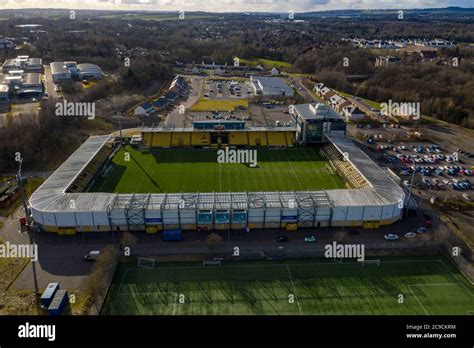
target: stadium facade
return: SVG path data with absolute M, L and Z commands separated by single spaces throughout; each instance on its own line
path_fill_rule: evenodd
M 378 166 L 350 140 L 345 137 L 344 130 L 325 133 L 326 144 L 321 149 L 332 165 L 346 180 L 347 189 L 340 189 L 316 191 L 267 192 L 173 193 L 126 194 L 87 192 L 92 183 L 99 177 L 117 149 L 115 137 L 111 135 L 89 137 L 30 197 L 30 208 L 33 219 L 43 230 L 60 234 L 73 234 L 77 232 L 126 231 L 145 231 L 152 233 L 168 229 L 192 230 L 201 228 L 212 230 L 270 228 L 349 226 L 361 226 L 372 229 L 401 219 L 405 194 L 388 172 Z M 219 146 L 232 143 L 232 139 L 241 145 L 263 145 L 288 146 L 290 142 L 296 139 L 297 129 L 258 129 L 225 131 L 227 143 L 213 130 L 199 130 L 185 129 L 170 131 L 163 129 L 142 129 L 143 143 L 148 147 L 190 146 L 194 144 L 193 140 L 204 141 L 203 145 Z

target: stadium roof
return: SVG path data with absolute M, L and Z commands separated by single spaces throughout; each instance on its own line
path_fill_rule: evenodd
M 342 119 L 342 117 L 336 112 L 323 103 L 309 104 L 298 104 L 293 106 L 293 108 L 298 115 L 302 118 L 306 120 L 313 119 L 323 119 L 327 118 L 338 119 Z
M 404 200 L 405 196 L 404 192 L 389 176 L 386 172 L 382 169 L 348 139 L 343 136 L 332 134 L 328 136 L 339 151 L 348 153 L 348 159 L 360 173 L 369 183 L 370 189 L 341 189 L 322 191 L 270 192 L 242 192 L 150 194 L 125 194 L 103 193 L 65 193 L 67 189 L 106 143 L 112 139 L 113 135 L 92 136 L 77 149 L 31 196 L 30 201 L 31 208 L 42 212 L 95 211 L 104 212 L 110 209 L 121 209 L 136 204 L 143 204 L 143 208 L 158 209 L 181 209 L 181 201 L 185 203 L 185 208 L 216 209 L 281 208 L 288 208 L 292 200 L 300 207 L 359 206 L 372 206 L 393 204 Z M 74 206 L 70 207 L 73 200 Z
M 404 192 L 396 182 L 366 154 L 353 143 L 354 142 L 341 134 L 331 133 L 326 136 L 342 154 L 346 153 L 346 158 L 366 181 L 367 181 L 372 189 L 342 190 L 335 190 L 327 191 L 331 199 L 336 203 L 350 205 L 355 205 L 360 203 L 376 205 L 382 203 L 387 204 L 396 201 L 403 201 L 405 196 Z

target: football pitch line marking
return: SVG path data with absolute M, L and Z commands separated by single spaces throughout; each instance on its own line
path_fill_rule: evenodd
M 428 311 L 427 311 L 418 298 L 411 288 L 409 284 L 408 287 L 410 291 L 413 295 L 417 301 L 423 309 L 425 311 L 426 315 L 429 315 Z
M 295 298 L 296 298 L 297 306 L 298 306 L 299 314 L 302 315 L 302 311 L 299 303 L 298 296 L 296 293 L 296 292 L 292 277 L 288 264 L 287 263 L 286 267 L 289 275 L 293 290 Z
M 294 167 L 292 162 L 290 160 L 288 156 L 288 154 L 286 154 L 287 160 L 287 161 L 290 165 L 293 170 L 294 174 L 295 177 L 297 182 L 300 187 L 301 190 L 304 190 L 299 179 L 296 171 Z
M 176 291 L 173 305 L 173 316 L 175 315 L 176 309 L 176 303 L 178 295 L 178 294 Z

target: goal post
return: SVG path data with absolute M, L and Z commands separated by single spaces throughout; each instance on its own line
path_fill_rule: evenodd
M 380 259 L 372 259 L 370 260 L 361 260 L 359 261 L 363 267 L 364 266 L 366 265 L 364 264 L 377 264 L 375 265 L 380 266 Z
M 151 258 L 149 258 L 139 257 L 137 263 L 137 267 L 151 269 L 155 267 L 155 260 Z
M 203 261 L 202 263 L 202 267 L 216 266 L 219 267 L 221 266 L 221 262 L 223 261 L 217 260 L 206 260 L 208 261 Z

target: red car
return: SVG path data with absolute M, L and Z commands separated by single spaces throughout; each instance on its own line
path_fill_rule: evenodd
M 427 214 L 424 214 L 424 217 L 423 222 L 425 227 L 427 228 L 432 227 L 432 223 L 431 216 Z

